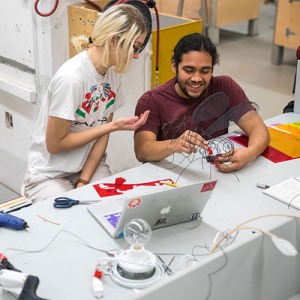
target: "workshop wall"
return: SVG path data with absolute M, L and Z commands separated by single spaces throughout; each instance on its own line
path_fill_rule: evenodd
M 27 157 L 38 112 L 43 96 L 51 78 L 60 65 L 69 58 L 68 16 L 67 11 L 67 6 L 79 1 L 66 0 L 60 2 L 55 12 L 50 17 L 41 17 L 34 11 L 34 0 L 1 0 L 0 21 L 1 26 L 0 35 L 1 42 L 0 53 L 0 183 L 18 193 L 27 167 Z M 125 86 L 127 93 L 126 106 L 116 113 L 116 117 L 122 116 L 127 117 L 133 115 L 136 101 L 141 94 L 150 88 L 150 62 L 150 51 L 145 50 L 138 61 L 135 61 L 132 70 L 124 76 Z M 135 158 L 133 150 L 133 132 L 119 132 L 111 134 L 108 159 L 112 172 L 118 172 L 139 164 Z M 38 7 L 41 12 L 48 12 L 52 10 L 55 1 L 40 1 Z

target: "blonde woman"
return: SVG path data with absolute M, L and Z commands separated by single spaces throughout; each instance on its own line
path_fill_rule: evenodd
M 133 131 L 144 124 L 149 114 L 148 110 L 139 116 L 113 120 L 113 113 L 124 104 L 125 96 L 122 89 L 121 74 L 128 70 L 133 59 L 138 59 L 147 33 L 147 22 L 139 10 L 132 5 L 122 4 L 110 7 L 101 14 L 97 20 L 91 37 L 81 36 L 71 38 L 75 48 L 79 53 L 61 66 L 52 79 L 43 100 L 39 114 L 28 159 L 28 167 L 22 187 L 22 193 L 34 202 L 62 194 L 67 191 L 84 185 L 92 181 L 98 180 L 111 175 L 109 168 L 105 161 L 107 145 L 110 133 L 119 130 L 129 130 Z

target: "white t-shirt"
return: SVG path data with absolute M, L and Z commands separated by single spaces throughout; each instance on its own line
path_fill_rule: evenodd
M 121 75 L 116 73 L 110 68 L 105 76 L 101 76 L 96 70 L 92 64 L 85 50 L 64 63 L 56 73 L 50 83 L 45 95 L 40 109 L 32 144 L 30 148 L 28 162 L 28 171 L 33 175 L 45 175 L 51 178 L 79 172 L 82 168 L 92 147 L 94 142 L 88 144 L 75 149 L 57 154 L 52 154 L 47 151 L 45 139 L 48 115 L 72 121 L 69 131 L 72 132 L 81 131 L 107 123 L 108 117 L 124 104 L 124 97 L 121 82 Z

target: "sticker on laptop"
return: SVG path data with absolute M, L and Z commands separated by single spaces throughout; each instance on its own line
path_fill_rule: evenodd
M 139 206 L 142 202 L 142 199 L 140 198 L 135 198 L 133 199 L 127 204 L 128 208 L 135 208 Z
M 121 212 L 116 212 L 112 213 L 104 215 L 104 218 L 115 228 L 116 228 L 121 215 Z
M 201 192 L 204 192 L 212 190 L 215 188 L 217 181 L 213 181 L 215 182 L 210 182 L 203 184 L 203 186 L 201 190 Z
M 162 209 L 161 208 L 160 214 L 161 214 L 160 216 L 155 223 L 154 226 L 155 227 L 163 225 L 167 225 L 167 219 L 168 219 L 170 215 L 171 208 L 172 207 L 168 206 L 166 207 Z

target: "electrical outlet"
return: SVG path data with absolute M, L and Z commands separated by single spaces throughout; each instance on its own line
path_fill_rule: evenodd
M 6 127 L 12 129 L 13 127 L 13 118 L 11 113 L 7 112 L 5 112 Z

